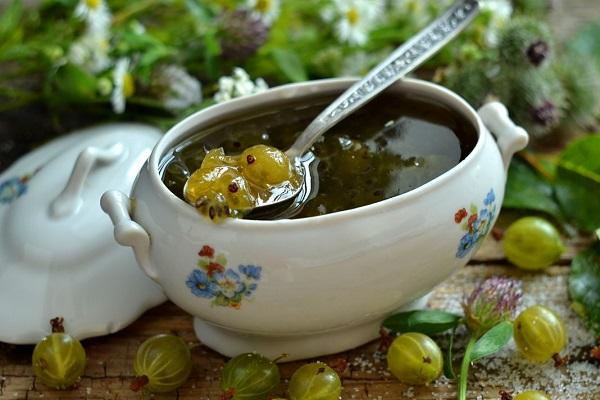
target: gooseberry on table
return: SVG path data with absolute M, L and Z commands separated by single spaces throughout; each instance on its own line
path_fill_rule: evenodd
M 65 389 L 73 386 L 84 372 L 86 363 L 86 356 L 84 348 L 79 341 L 68 334 L 64 333 L 63 318 L 58 317 L 51 320 L 52 329 L 52 333 L 44 338 L 35 346 L 32 357 L 32 365 L 34 374 L 43 384 L 56 389 Z
M 503 247 L 505 255 L 510 262 L 520 268 L 527 270 L 537 270 L 546 268 L 558 260 L 565 249 L 558 231 L 551 223 L 540 217 L 531 216 L 519 219 L 508 227 L 504 234 L 503 241 Z
M 522 311 L 514 321 L 514 332 L 513 336 L 518 349 L 527 358 L 536 362 L 545 362 L 553 358 L 557 361 L 560 357 L 559 354 L 563 349 L 567 342 L 567 333 L 563 322 L 557 314 L 548 308 L 540 305 L 534 305 Z
M 133 366 L 136 377 L 131 385 L 131 389 L 135 391 L 142 389 L 148 392 L 157 393 L 170 392 L 180 387 L 188 378 L 192 369 L 191 353 L 188 345 L 178 336 L 167 334 L 160 334 L 145 340 L 138 349 L 135 357 Z
M 276 388 L 280 381 L 280 374 L 279 369 L 275 362 L 257 353 L 244 353 L 233 358 L 226 363 L 223 369 L 220 387 L 223 392 L 222 400 L 258 400 L 267 399 L 268 395 Z
M 413 332 L 409 332 L 399 336 L 393 341 L 388 350 L 387 357 L 388 366 L 393 375 L 403 383 L 419 385 L 429 383 L 439 377 L 442 371 L 443 365 L 443 357 L 440 349 L 433 339 L 421 333 Z
M 288 392 L 290 400 L 338 400 L 340 396 L 342 388 L 341 380 L 336 372 L 326 364 L 321 362 L 315 362 L 304 365 L 294 372 L 288 386 Z
M 531 390 L 520 393 L 513 398 L 513 400 L 551 400 L 549 396 L 545 393 L 540 391 L 534 390 Z

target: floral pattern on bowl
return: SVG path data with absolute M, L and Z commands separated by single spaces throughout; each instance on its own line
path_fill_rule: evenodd
M 471 204 L 468 211 L 464 208 L 459 209 L 455 214 L 454 219 L 456 224 L 461 224 L 462 229 L 467 232 L 461 238 L 457 248 L 456 257 L 463 258 L 474 249 L 478 248 L 481 243 L 491 228 L 492 223 L 495 218 L 497 210 L 495 193 L 493 189 L 490 189 L 483 201 L 483 207 L 480 211 L 475 204 Z
M 244 298 L 250 298 L 256 289 L 261 278 L 262 267 L 253 265 L 239 265 L 237 269 L 231 268 L 226 268 L 227 260 L 224 254 L 215 254 L 215 249 L 205 244 L 201 249 L 198 254 L 200 258 L 197 264 L 199 268 L 193 270 L 188 277 L 186 281 L 186 285 L 195 296 L 213 300 L 212 305 L 229 307 L 239 309 Z
M 31 176 L 32 175 L 27 175 L 20 177 L 13 177 L 6 180 L 0 183 L 0 204 L 9 204 L 18 198 L 26 193 L 27 189 L 27 183 Z

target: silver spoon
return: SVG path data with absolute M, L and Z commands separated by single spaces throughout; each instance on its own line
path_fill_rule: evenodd
M 316 168 L 313 163 L 315 157 L 309 150 L 318 138 L 329 129 L 364 105 L 385 89 L 423 63 L 464 29 L 477 14 L 479 10 L 479 0 L 461 0 L 456 2 L 440 17 L 398 48 L 383 61 L 371 70 L 367 75 L 344 92 L 312 121 L 286 152 L 290 159 L 294 160 L 298 170 L 303 176 L 303 185 L 298 189 L 277 192 L 266 201 L 261 203 L 248 214 L 247 218 L 256 219 L 273 219 L 288 218 L 299 212 L 304 204 L 316 191 L 314 186 L 319 182 L 316 178 Z

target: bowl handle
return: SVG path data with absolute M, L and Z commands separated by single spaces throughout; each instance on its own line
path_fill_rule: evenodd
M 491 102 L 479 108 L 478 113 L 485 126 L 496 136 L 498 145 L 502 158 L 505 170 L 507 170 L 511 159 L 515 152 L 523 149 L 527 145 L 529 138 L 527 133 L 522 127 L 518 126 L 509 118 L 508 111 L 504 105 L 498 102 Z
M 104 212 L 109 215 L 114 226 L 114 238 L 120 245 L 132 247 L 137 261 L 144 273 L 157 282 L 158 276 L 150 260 L 150 236 L 143 227 L 131 219 L 130 213 L 132 205 L 131 199 L 120 191 L 112 190 L 104 193 L 101 199 L 101 206 Z

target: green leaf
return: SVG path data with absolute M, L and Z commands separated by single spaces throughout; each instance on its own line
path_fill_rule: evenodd
M 23 8 L 21 0 L 12 0 L 8 6 L 5 9 L 0 16 L 0 47 L 3 43 L 18 27 L 23 15 Z
M 460 323 L 462 316 L 439 310 L 414 310 L 393 315 L 385 320 L 383 324 L 384 327 L 398 333 L 411 332 L 417 332 L 429 335 L 442 332 L 455 327 Z
M 188 12 L 200 23 L 205 24 L 210 23 L 213 17 L 208 7 L 201 2 L 196 0 L 186 0 L 185 5 Z
M 579 253 L 572 261 L 568 284 L 569 294 L 573 303 L 573 307 L 584 320 L 589 328 L 594 331 L 597 336 L 600 337 L 600 242 L 597 242 L 589 248 Z
M 220 253 L 220 254 L 217 255 L 215 259 L 215 262 L 223 266 L 226 266 L 227 264 L 227 260 L 225 256 L 225 255 Z
M 566 46 L 567 51 L 574 57 L 578 56 L 595 62 L 598 68 L 600 68 L 600 42 L 598 39 L 600 36 L 600 21 L 595 21 L 584 26 L 575 33 L 567 43 Z
M 204 66 L 206 74 L 212 79 L 216 79 L 218 75 L 219 57 L 221 53 L 221 49 L 220 44 L 215 32 L 211 30 L 206 32 L 203 39 L 204 47 Z
M 492 328 L 479 338 L 473 348 L 470 357 L 470 363 L 495 353 L 508 343 L 512 337 L 513 331 L 513 326 L 511 321 L 503 321 Z
M 562 220 L 563 216 L 559 206 L 554 197 L 554 189 L 551 183 L 539 174 L 525 162 L 515 157 L 511 162 L 508 174 L 505 197 L 503 203 L 503 207 L 524 210 L 533 210 L 546 213 L 554 217 L 558 220 Z
M 444 376 L 449 379 L 455 379 L 456 377 L 453 366 L 453 348 L 456 330 L 456 326 L 452 331 L 449 339 L 448 348 L 445 354 L 444 359 L 443 372 L 444 370 Z
M 555 186 L 556 197 L 565 215 L 580 229 L 591 233 L 600 226 L 600 134 L 593 134 L 572 142 L 561 154 L 558 164 Z
M 57 70 L 52 78 L 52 92 L 46 94 L 53 97 L 58 101 L 89 101 L 95 99 L 96 95 L 97 85 L 96 78 L 85 70 L 72 64 L 66 64 Z
M 275 62 L 288 79 L 294 82 L 307 81 L 308 77 L 304 67 L 300 59 L 296 53 L 290 50 L 279 48 L 272 49 L 273 58 Z

